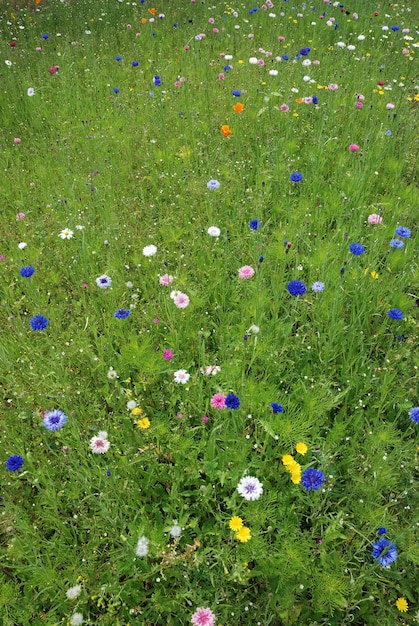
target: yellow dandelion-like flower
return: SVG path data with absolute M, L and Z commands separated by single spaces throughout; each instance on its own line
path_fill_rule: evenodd
M 299 484 L 301 481 L 301 471 L 297 471 L 299 472 L 292 472 L 291 477 L 292 482 L 295 484 Z
M 294 462 L 294 460 L 293 456 L 288 454 L 289 455 L 284 455 L 282 458 L 282 462 L 284 466 L 288 466 L 290 464 Z
M 150 426 L 150 420 L 146 417 L 143 418 L 136 421 L 137 426 L 142 429 L 148 429 Z
M 141 415 L 143 411 L 142 410 L 141 408 L 137 407 L 136 407 L 131 411 L 132 415 L 136 416 Z
M 372 271 L 371 273 L 371 277 L 375 279 L 378 279 L 379 275 L 376 271 Z
M 300 472 L 301 474 L 301 466 L 298 462 L 294 461 L 288 465 L 287 466 L 286 468 L 288 472 L 295 473 Z
M 249 528 L 244 526 L 241 527 L 236 533 L 236 537 L 240 542 L 245 543 L 251 539 L 251 532 Z
M 239 531 L 243 526 L 243 521 L 240 517 L 236 516 L 235 516 L 230 520 L 229 525 L 230 529 L 235 532 Z
M 396 604 L 397 609 L 401 612 L 405 612 L 404 613 L 408 611 L 408 603 L 405 598 L 401 597 L 397 599 Z
M 304 443 L 302 442 L 300 442 L 296 444 L 296 449 L 297 453 L 304 455 L 306 454 L 308 450 L 308 446 Z

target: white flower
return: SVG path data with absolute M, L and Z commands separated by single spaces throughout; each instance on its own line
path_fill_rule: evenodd
M 127 281 L 129 282 L 126 282 L 126 286 L 129 288 L 132 288 L 133 287 L 133 283 L 131 281 Z
M 307 75 L 306 74 L 303 78 L 303 79 L 305 82 L 309 82 L 311 79 L 311 77 Z
M 147 257 L 151 257 L 155 255 L 157 251 L 157 247 L 154 245 L 149 245 L 143 248 L 143 255 Z
M 358 38 L 359 41 L 361 41 L 365 40 L 365 36 L 363 35 L 359 35 Z
M 212 226 L 208 228 L 207 232 L 210 236 L 215 237 L 216 237 L 220 236 L 220 232 L 221 232 L 219 228 L 215 226 Z
M 302 66 L 307 67 L 311 65 L 311 61 L 310 59 L 306 59 L 302 61 Z
M 263 492 L 263 488 L 262 484 L 256 477 L 250 476 L 244 476 L 239 482 L 237 487 L 237 491 L 247 500 L 255 500 L 259 499 Z
M 126 405 L 128 410 L 134 410 L 132 409 L 136 408 L 137 404 L 135 400 L 129 400 Z
M 215 375 L 221 370 L 220 366 L 216 366 L 208 365 L 210 366 L 202 367 L 200 368 L 200 372 L 204 375 L 206 376 Z
M 148 540 L 145 536 L 141 536 L 138 540 L 135 552 L 136 552 L 136 555 L 142 557 L 147 555 L 148 553 Z
M 82 225 L 79 224 L 75 226 L 76 230 L 83 230 L 85 227 Z
M 257 64 L 258 60 L 256 57 L 250 57 L 249 59 L 249 63 L 252 64 Z
M 172 290 L 170 293 L 170 297 L 173 301 L 181 292 L 177 290 Z
M 172 537 L 177 538 L 181 536 L 182 529 L 181 528 L 179 525 L 175 524 L 170 529 L 170 534 Z
M 229 54 L 228 54 L 224 56 L 224 59 L 227 60 L 232 60 L 233 58 L 233 56 Z
M 344 42 L 340 41 L 336 43 L 337 46 L 341 48 L 347 47 L 346 46 L 346 44 Z
M 253 325 L 249 328 L 249 331 L 255 334 L 258 334 L 260 330 L 259 326 Z
M 278 74 L 278 70 L 272 69 L 270 71 L 269 69 L 269 74 L 272 76 L 277 76 Z
M 107 373 L 107 377 L 112 380 L 118 378 L 118 375 L 116 371 L 110 366 L 108 371 Z
M 105 274 L 97 278 L 96 277 L 96 282 L 97 286 L 103 289 L 110 287 L 112 283 L 112 279 L 108 276 Z
M 352 45 L 348 45 L 347 48 L 347 50 L 352 51 L 356 49 L 356 46 Z
M 73 587 L 68 589 L 66 592 L 66 596 L 67 598 L 72 600 L 77 598 L 81 592 L 81 585 L 77 585 Z
M 65 229 L 64 229 L 59 233 L 59 237 L 63 239 L 71 239 L 73 236 L 73 231 L 67 228 Z
M 35 90 L 33 88 L 29 88 L 27 91 L 27 95 L 31 97 L 32 96 L 35 94 Z
M 175 371 L 173 375 L 175 382 L 183 384 L 186 384 L 190 378 L 190 374 L 184 369 L 182 369 Z
M 5 64 L 10 67 L 11 65 L 12 67 L 12 62 L 9 60 L 5 60 Z
M 98 436 L 94 436 L 90 441 L 90 448 L 93 454 L 102 454 L 106 453 L 109 449 L 110 443 L 107 439 L 107 433 L 103 431 L 99 431 Z
M 26 249 L 27 243 L 25 242 L 21 242 L 18 244 L 18 248 L 21 250 L 23 250 L 25 247 Z
M 83 615 L 80 613 L 74 613 L 71 619 L 71 626 L 79 626 L 82 624 L 83 620 Z

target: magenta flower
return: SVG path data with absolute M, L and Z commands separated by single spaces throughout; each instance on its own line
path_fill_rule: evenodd
M 175 356 L 173 352 L 169 349 L 165 349 L 163 353 L 163 358 L 170 361 Z
M 250 266 L 246 265 L 239 268 L 238 272 L 239 278 L 243 279 L 247 279 L 251 278 L 254 274 L 255 272 L 253 268 Z
M 192 616 L 191 623 L 195 626 L 214 626 L 216 618 L 215 614 L 208 608 L 198 608 Z
M 359 150 L 359 146 L 356 144 L 350 144 L 348 150 L 349 148 L 349 151 L 353 152 L 357 152 Z
M 218 393 L 212 397 L 210 402 L 211 406 L 220 410 L 227 408 L 225 402 L 226 396 L 223 395 L 225 394 Z

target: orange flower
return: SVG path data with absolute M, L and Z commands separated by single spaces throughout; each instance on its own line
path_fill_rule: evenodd
M 36 4 L 40 4 L 41 2 L 41 0 L 36 0 Z
M 144 24 L 148 21 L 147 20 L 146 18 L 142 18 L 141 21 L 142 24 Z
M 225 138 L 232 134 L 232 132 L 230 129 L 228 125 L 222 125 L 221 130 L 221 131 Z
M 303 102 L 303 98 L 299 97 L 301 98 L 296 98 L 295 101 L 297 104 L 301 104 Z
M 244 109 L 244 105 L 242 103 L 238 103 L 234 105 L 233 108 L 236 113 L 241 113 Z
M 149 13 L 151 13 L 153 16 L 156 12 L 156 9 L 155 8 L 152 8 L 148 9 Z

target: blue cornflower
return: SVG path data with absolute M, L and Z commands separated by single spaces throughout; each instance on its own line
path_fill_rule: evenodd
M 296 171 L 291 173 L 290 178 L 291 181 L 297 183 L 295 182 L 299 182 L 303 180 L 303 176 L 301 172 Z
M 392 131 L 391 130 L 387 130 L 385 133 L 386 136 L 390 136 L 392 135 Z
M 236 97 L 240 97 L 241 95 L 241 91 L 239 90 L 233 90 L 232 93 L 233 96 Z
M 281 59 L 285 61 L 288 61 L 289 60 L 289 56 L 287 54 L 283 54 L 282 56 L 281 54 Z
M 390 309 L 387 314 L 388 316 L 389 317 L 394 320 L 402 320 L 404 316 L 403 317 L 403 313 L 401 310 L 394 308 L 392 309 Z
M 323 484 L 325 480 L 324 474 L 321 470 L 317 470 L 313 468 L 309 468 L 303 472 L 301 479 L 301 483 L 304 488 L 308 490 L 312 490 L 317 491 Z
M 116 57 L 115 55 L 115 59 L 116 61 L 120 61 L 122 60 L 122 56 L 118 55 Z
M 352 243 L 349 248 L 350 251 L 353 255 L 358 256 L 362 255 L 365 251 L 365 247 L 361 244 L 357 243 Z
M 37 315 L 33 317 L 32 317 L 30 321 L 30 325 L 32 330 L 35 331 L 41 331 L 48 327 L 49 322 L 47 318 L 46 318 L 42 315 Z
M 381 566 L 385 568 L 389 568 L 391 563 L 397 559 L 398 554 L 397 547 L 386 538 L 382 538 L 377 541 L 373 546 L 372 552 L 372 556 Z
M 409 412 L 409 416 L 412 421 L 416 423 L 419 423 L 419 407 L 413 407 Z
M 120 92 L 120 89 L 118 88 L 114 88 L 113 91 L 116 95 L 117 94 Z
M 25 266 L 20 269 L 20 275 L 23 277 L 28 278 L 32 276 L 34 274 L 35 270 L 32 266 Z
M 133 61 L 132 64 L 133 67 L 137 67 L 139 65 L 138 61 Z
M 223 67 L 223 71 L 227 73 L 227 72 L 231 71 L 232 67 L 231 65 L 226 65 Z
M 398 226 L 395 231 L 395 232 L 399 237 L 406 238 L 410 238 L 411 234 L 411 230 L 409 228 L 402 226 Z
M 311 285 L 311 290 L 313 290 L 315 292 L 321 292 L 325 289 L 325 285 L 323 282 L 317 281 Z
M 49 35 L 47 34 L 42 34 L 42 38 L 45 40 L 47 40 L 49 37 Z
M 289 292 L 292 296 L 304 295 L 306 292 L 306 288 L 305 284 L 301 281 L 297 280 L 293 280 L 288 283 L 287 288 Z
M 262 263 L 264 260 L 264 256 L 261 255 L 259 258 L 259 263 Z
M 391 25 L 391 30 L 395 32 L 400 30 L 400 27 L 397 25 L 393 25 L 392 27 Z
M 387 529 L 384 527 L 379 527 L 377 532 L 379 536 L 383 535 L 387 533 Z
M 207 184 L 207 188 L 213 190 L 215 190 L 219 188 L 220 186 L 220 182 L 214 179 L 211 179 Z
M 67 416 L 61 410 L 55 409 L 57 410 L 50 411 L 46 413 L 43 418 L 43 424 L 45 428 L 53 432 L 57 431 L 63 427 L 67 421 Z
M 118 319 L 125 319 L 130 315 L 131 311 L 128 309 L 119 309 L 114 313 L 114 317 Z
M 261 224 L 261 222 L 257 219 L 251 219 L 249 223 L 249 228 L 252 230 L 258 230 Z
M 283 406 L 275 402 L 272 402 L 270 405 L 273 411 L 273 413 L 283 413 L 284 411 L 284 410 Z
M 108 468 L 106 471 L 106 475 L 109 476 L 111 475 L 111 472 Z
M 157 76 L 154 76 L 153 81 L 154 85 L 157 86 L 161 86 L 161 79 L 159 75 L 155 75 Z
M 404 246 L 404 242 L 399 239 L 395 238 L 390 241 L 390 247 L 398 249 L 402 249 Z
M 234 394 L 228 394 L 225 399 L 225 404 L 227 408 L 234 409 L 238 409 L 240 406 L 240 401 L 238 397 Z
M 24 459 L 20 456 L 18 455 L 14 455 L 7 458 L 6 462 L 6 466 L 7 470 L 12 471 L 18 471 L 22 467 L 24 463 Z
M 302 59 L 303 58 L 301 54 L 296 54 L 295 59 L 298 60 Z
M 310 52 L 311 49 L 308 47 L 303 47 L 305 48 L 301 48 L 299 52 L 302 56 L 307 56 Z
M 318 97 L 315 95 L 313 95 L 312 98 L 312 103 L 314 104 L 318 104 Z

